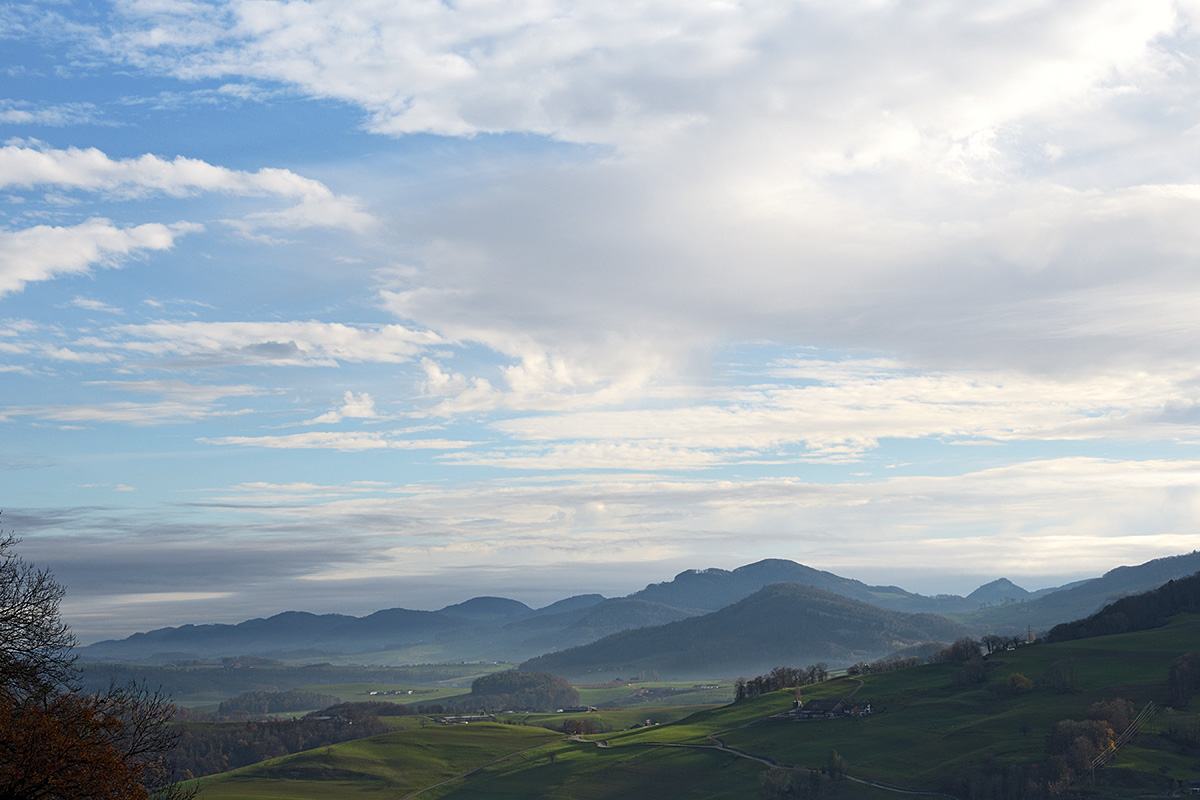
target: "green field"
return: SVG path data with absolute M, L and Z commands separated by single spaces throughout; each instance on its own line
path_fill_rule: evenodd
M 499 759 L 564 738 L 545 729 L 487 723 L 458 726 L 440 726 L 400 731 L 273 760 L 200 781 L 204 800 L 267 800 L 342 797 L 369 798 L 396 798 L 436 784 Z
M 933 789 L 940 773 L 973 770 L 989 760 L 1019 764 L 1044 758 L 1046 733 L 1059 719 L 1083 719 L 1093 701 L 1122 697 L 1139 707 L 1166 696 L 1166 664 L 1179 653 L 1200 651 L 1200 616 L 1185 614 L 1162 629 L 1025 648 L 993 655 L 985 684 L 964 687 L 955 682 L 955 664 L 933 664 L 856 679 L 844 677 L 801 689 L 803 700 L 855 693 L 855 702 L 870 700 L 875 711 L 870 717 L 793 722 L 771 717 L 792 707 L 793 691 L 787 690 L 691 713 L 671 722 L 668 709 L 597 712 L 595 718 L 611 728 L 624 727 L 625 715 L 640 721 L 662 715 L 663 724 L 571 740 L 535 726 L 565 715 L 505 715 L 506 725 L 439 726 L 397 732 L 280 759 L 203 781 L 202 797 L 246 800 L 321 797 L 405 797 L 423 788 L 420 798 L 578 798 L 582 800 L 652 796 L 716 800 L 755 797 L 767 765 L 717 748 L 718 741 L 741 752 L 798 767 L 822 767 L 834 749 L 846 760 L 850 777 L 919 790 Z M 1159 791 L 1200 772 L 1198 753 L 1182 754 L 1154 735 L 1168 715 L 1162 714 L 1105 769 L 1099 770 L 1093 796 L 1120 797 Z M 846 781 L 840 796 L 868 798 L 899 795 Z M 1028 694 L 1012 695 L 1003 685 L 1013 671 L 1033 679 L 1036 685 Z M 1067 664 L 1072 685 L 1054 688 L 1043 678 Z M 1175 721 L 1195 714 L 1184 709 L 1169 716 Z
M 832 747 L 847 759 L 853 775 L 914 787 L 929 787 L 941 771 L 970 768 L 989 758 L 1015 762 L 1039 760 L 1044 751 L 1044 735 L 1055 722 L 1066 718 L 1083 719 L 1091 702 L 1119 697 L 1132 701 L 1139 709 L 1150 701 L 1160 702 L 1165 694 L 1167 662 L 1179 653 L 1200 651 L 1200 617 L 1185 615 L 1163 629 L 1026 648 L 994 656 L 986 685 L 960 690 L 952 686 L 953 665 L 941 664 L 867 677 L 856 698 L 871 698 L 876 709 L 888 709 L 867 718 L 808 722 L 766 722 L 725 736 L 728 745 L 770 756 L 790 764 L 821 765 Z M 1076 675 L 1075 690 L 1063 694 L 1043 685 L 1022 696 L 1013 696 L 1001 688 L 1009 673 L 1017 672 L 1038 681 L 1053 664 L 1069 660 Z M 1196 758 L 1155 750 L 1153 774 L 1179 780 L 1196 776 Z M 1134 766 L 1121 755 L 1115 766 Z

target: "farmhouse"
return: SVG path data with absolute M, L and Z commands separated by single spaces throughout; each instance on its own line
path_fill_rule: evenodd
M 846 706 L 843 700 L 816 699 L 795 707 L 789 715 L 798 719 L 834 718 L 841 715 L 845 712 Z
M 785 715 L 793 719 L 828 719 L 845 716 L 865 717 L 873 712 L 869 701 L 858 704 L 849 704 L 845 700 L 819 699 L 802 703 L 798 700 L 794 701 L 793 709 Z

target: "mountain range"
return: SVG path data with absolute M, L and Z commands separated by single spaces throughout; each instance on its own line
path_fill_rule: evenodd
M 846 665 L 930 641 L 948 642 L 967 634 L 967 628 L 939 614 L 897 612 L 811 586 L 794 583 L 773 583 L 720 610 L 665 625 L 627 630 L 588 644 L 533 658 L 520 666 L 523 671 L 547 672 L 575 679 L 595 679 L 654 671 L 677 680 L 716 675 L 754 675 L 781 665 L 804 666 L 820 663 Z
M 508 598 L 478 597 L 435 611 L 390 608 L 362 617 L 292 611 L 235 624 L 187 625 L 165 628 L 78 648 L 81 660 L 152 663 L 240 656 L 381 663 L 422 663 L 465 660 L 528 661 L 582 674 L 654 664 L 676 674 L 685 666 L 651 644 L 658 641 L 710 676 L 719 664 L 747 672 L 754 659 L 730 658 L 722 653 L 752 653 L 777 664 L 824 661 L 832 666 L 881 656 L 926 641 L 948 641 L 962 634 L 1034 632 L 1093 613 L 1109 602 L 1200 571 L 1200 551 L 1113 570 L 1098 578 L 1038 592 L 1028 592 L 1004 578 L 985 584 L 966 596 L 924 596 L 893 586 L 875 586 L 783 559 L 768 559 L 733 569 L 689 570 L 620 599 L 591 594 L 570 597 L 538 609 Z

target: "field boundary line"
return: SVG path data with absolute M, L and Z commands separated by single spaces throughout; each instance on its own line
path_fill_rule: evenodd
M 437 783 L 427 786 L 402 797 L 401 800 L 408 800 L 426 792 L 479 772 L 493 765 L 550 745 L 567 741 L 567 736 L 563 738 L 547 742 L 507 754 L 468 771 L 451 777 Z

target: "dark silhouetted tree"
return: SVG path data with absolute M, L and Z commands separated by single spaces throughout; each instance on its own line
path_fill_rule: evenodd
M 58 613 L 64 591 L 47 570 L 39 570 L 26 563 L 15 551 L 17 540 L 10 534 L 0 535 L 0 798 L 7 800 L 139 800 L 189 797 L 188 793 L 173 783 L 173 770 L 168 757 L 175 737 L 167 725 L 175 709 L 165 696 L 135 685 L 116 686 L 92 695 L 78 689 L 77 672 L 71 650 L 75 640 Z

